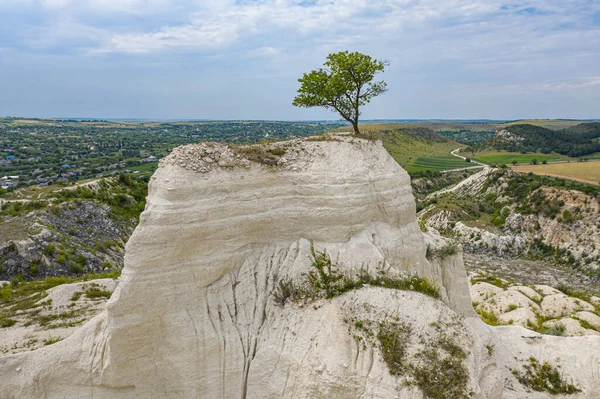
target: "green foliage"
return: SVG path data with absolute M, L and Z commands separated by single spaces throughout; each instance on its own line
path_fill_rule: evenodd
M 355 133 L 359 135 L 358 124 L 360 108 L 370 102 L 372 98 L 384 93 L 387 89 L 385 81 L 373 82 L 376 73 L 384 72 L 385 62 L 376 60 L 369 56 L 361 53 L 345 51 L 329 54 L 323 68 L 306 73 L 298 80 L 301 84 L 297 95 L 293 101 L 293 106 L 304 107 L 322 107 L 336 111 L 346 120 L 352 124 Z
M 332 298 L 353 290 L 359 289 L 366 285 L 399 290 L 406 290 L 419 292 L 439 300 L 439 288 L 427 278 L 415 276 L 392 276 L 382 269 L 374 274 L 369 273 L 366 269 L 362 268 L 354 275 L 341 273 L 337 267 L 331 260 L 328 254 L 325 250 L 321 252 L 315 250 L 311 241 L 312 270 L 308 273 L 307 280 L 298 284 L 287 278 L 279 281 L 273 292 L 274 302 L 279 306 L 284 306 L 288 300 L 297 301 L 305 299 L 309 300 L 323 297 Z
M 476 309 L 476 311 L 479 315 L 482 321 L 487 324 L 493 326 L 498 326 L 502 325 L 502 322 L 500 321 L 495 313 L 486 311 L 481 308 Z
M 36 304 L 47 295 L 46 291 L 58 285 L 67 284 L 106 278 L 116 278 L 120 275 L 120 271 L 106 273 L 91 273 L 74 277 L 48 277 L 42 280 L 38 280 L 25 282 L 21 282 L 17 285 L 6 286 L 0 289 L 4 306 L 0 308 L 0 320 L 8 319 L 16 315 L 16 312 L 20 310 L 25 311 L 30 311 L 40 304 Z M 55 318 L 67 318 L 67 315 L 61 313 Z M 38 322 L 43 322 L 48 323 L 52 320 L 47 319 L 39 319 Z M 100 293 L 99 296 L 106 296 L 106 293 Z
M 0 216 L 19 216 L 27 214 L 32 211 L 42 209 L 47 206 L 47 201 L 30 201 L 24 202 L 16 201 L 14 202 L 4 202 L 0 207 Z
M 314 244 L 311 240 L 310 246 L 310 250 L 312 258 L 312 266 L 314 269 L 309 272 L 308 277 L 309 282 L 313 288 L 319 291 L 324 291 L 327 298 L 330 298 L 337 295 L 340 289 L 340 280 L 342 280 L 344 276 L 339 271 L 336 265 L 335 266 L 325 249 L 321 252 L 315 251 Z
M 493 274 L 485 273 L 479 273 L 479 274 L 471 279 L 471 283 L 473 284 L 479 282 L 485 282 L 496 286 L 500 288 L 505 289 L 510 285 L 510 283 L 503 280 L 492 275 Z
M 504 140 L 494 137 L 487 143 L 495 148 L 515 152 L 535 152 L 539 151 L 546 154 L 554 152 L 572 157 L 578 157 L 588 155 L 600 151 L 600 143 L 593 141 L 600 136 L 600 123 L 583 123 L 576 126 L 561 130 L 551 130 L 540 126 L 536 126 L 529 124 L 518 124 L 509 126 L 505 128 L 509 132 L 514 135 L 523 138 L 523 140 L 511 141 Z
M 534 357 L 530 357 L 523 365 L 523 370 L 510 369 L 512 373 L 522 385 L 535 391 L 542 392 L 547 392 L 551 394 L 573 394 L 581 391 L 572 384 L 565 381 L 558 368 L 559 366 L 554 366 L 550 363 L 546 361 L 541 363 Z
M 96 300 L 94 299 L 110 298 L 112 294 L 112 292 L 107 290 L 102 289 L 100 286 L 92 284 L 92 285 L 85 290 L 85 296 L 89 299 Z
M 55 250 L 55 246 L 52 242 L 45 247 L 43 253 L 49 256 L 50 256 L 54 254 Z
M 489 356 L 493 356 L 495 352 L 495 346 L 493 344 L 489 344 L 485 346 Z
M 465 161 L 461 158 L 455 157 L 449 154 L 444 154 L 444 155 L 421 157 L 416 158 L 410 171 L 424 169 L 422 170 L 441 171 L 463 168 L 467 167 L 470 165 L 465 165 Z
M 53 344 L 62 340 L 62 338 L 58 337 L 50 337 L 42 342 L 46 346 Z
M 16 320 L 4 317 L 1 314 L 0 317 L 0 328 L 5 328 L 13 326 L 15 323 L 16 325 Z
M 380 323 L 377 337 L 381 353 L 391 375 L 401 375 L 406 372 L 408 364 L 407 344 L 410 338 L 411 330 L 410 326 L 404 323 L 396 322 L 390 322 L 386 323 Z M 362 322 L 359 326 L 355 326 L 362 329 Z
M 111 211 L 111 216 L 118 221 L 138 220 L 140 213 L 145 209 L 145 201 L 147 194 L 147 183 L 143 180 L 135 180 L 128 175 L 121 173 L 117 179 L 113 179 L 103 180 L 105 184 L 100 184 L 96 187 L 80 186 L 74 189 L 67 190 L 63 190 L 50 194 L 50 198 L 54 199 L 56 203 L 75 201 L 80 199 L 97 201 L 110 207 Z M 76 235 L 77 231 L 74 228 L 68 232 L 72 235 Z
M 467 355 L 453 340 L 443 334 L 438 340 L 419 352 L 416 356 L 419 361 L 412 372 L 416 385 L 420 388 L 423 393 L 424 398 L 431 399 L 445 399 L 449 398 L 458 399 L 467 399 L 471 397 L 467 389 L 467 385 L 469 381 L 469 375 L 468 370 L 464 362 Z
M 436 258 L 443 260 L 458 253 L 458 246 L 457 242 L 453 241 L 447 241 L 442 247 L 435 249 L 427 245 L 426 255 L 427 259 L 432 260 Z
M 514 310 L 519 309 L 519 306 L 515 304 L 509 304 L 509 305 L 506 311 L 509 312 L 510 312 Z
M 533 159 L 546 161 L 556 160 L 560 159 L 560 156 L 551 154 L 542 154 L 538 153 L 530 154 L 524 154 L 516 152 L 501 152 L 493 153 L 486 152 L 474 156 L 475 160 L 489 164 L 511 164 L 515 165 L 519 163 L 522 164 L 530 164 Z
M 550 327 L 542 330 L 541 333 L 548 335 L 559 336 L 564 336 L 566 331 L 566 327 L 565 324 L 561 323 L 557 323 Z

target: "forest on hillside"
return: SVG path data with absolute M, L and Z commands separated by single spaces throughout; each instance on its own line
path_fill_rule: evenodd
M 511 152 L 519 152 L 523 153 L 532 152 L 540 152 L 546 154 L 554 152 L 560 154 L 572 157 L 580 157 L 592 154 L 600 151 L 600 142 L 596 139 L 600 137 L 600 123 L 583 123 L 566 129 L 558 130 L 553 130 L 538 126 L 527 124 L 517 124 L 506 127 L 505 130 L 511 134 L 512 138 L 508 140 L 506 136 L 497 135 L 477 146 L 482 148 L 489 147 L 499 150 L 505 150 Z

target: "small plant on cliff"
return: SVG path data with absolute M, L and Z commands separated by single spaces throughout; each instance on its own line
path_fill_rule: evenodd
M 297 300 L 298 294 L 298 289 L 290 278 L 285 278 L 280 280 L 273 294 L 274 300 L 277 305 L 283 307 L 288 300 L 293 301 Z
M 410 338 L 411 330 L 410 326 L 404 323 L 396 322 L 380 323 L 377 337 L 382 355 L 383 359 L 388 367 L 390 374 L 395 375 L 400 375 L 404 374 L 408 366 L 407 362 L 408 358 L 407 349 L 407 345 Z
M 283 306 L 290 300 L 294 302 L 302 300 L 311 300 L 319 298 L 332 298 L 353 290 L 360 289 L 367 285 L 399 290 L 403 290 L 419 292 L 437 299 L 440 297 L 439 288 L 427 278 L 413 275 L 391 274 L 389 270 L 382 268 L 375 273 L 371 273 L 365 268 L 361 267 L 358 271 L 342 273 L 332 261 L 326 250 L 321 252 L 316 250 L 311 241 L 310 249 L 311 253 L 312 269 L 308 274 L 307 279 L 295 284 L 290 278 L 279 280 L 272 294 L 276 305 Z
M 312 260 L 312 266 L 315 270 L 309 271 L 308 278 L 310 285 L 317 290 L 324 291 L 327 298 L 331 298 L 338 294 L 340 287 L 340 282 L 344 276 L 339 271 L 336 265 L 332 261 L 325 248 L 322 252 L 316 251 L 312 240 L 310 244 L 310 249 Z
M 427 259 L 432 260 L 436 258 L 443 260 L 458 253 L 458 244 L 454 241 L 448 241 L 445 245 L 439 248 L 435 249 L 428 245 L 427 247 L 426 254 Z
M 416 357 L 418 361 L 412 372 L 415 383 L 421 390 L 425 398 L 432 399 L 445 399 L 449 398 L 460 399 L 466 399 L 472 397 L 467 391 L 467 385 L 469 381 L 469 374 L 464 362 L 467 356 L 465 351 L 447 336 L 441 335 L 424 349 L 417 353 Z
M 523 365 L 523 370 L 521 371 L 515 369 L 511 369 L 512 373 L 522 385 L 535 391 L 541 392 L 544 391 L 553 394 L 572 394 L 582 391 L 572 384 L 566 382 L 558 369 L 561 366 L 554 366 L 546 361 L 541 363 L 534 357 L 530 357 Z

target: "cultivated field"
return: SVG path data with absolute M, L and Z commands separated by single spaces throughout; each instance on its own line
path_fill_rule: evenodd
M 503 124 L 497 124 L 501 127 L 508 126 L 518 124 L 527 124 L 544 127 L 550 129 L 555 130 L 559 130 L 568 128 L 580 124 L 580 123 L 591 122 L 587 120 L 516 120 L 518 121 L 513 121 Z
M 475 164 L 466 162 L 465 160 L 455 157 L 449 154 L 435 156 L 421 157 L 416 159 L 410 168 L 411 171 L 416 172 L 428 170 L 435 171 L 441 171 L 453 169 L 464 168 L 472 166 L 478 166 Z
M 536 159 L 540 163 L 545 160 L 549 162 L 570 159 L 564 155 L 552 154 L 530 153 L 525 154 L 517 153 L 484 151 L 476 154 L 472 159 L 489 164 L 510 164 L 514 161 L 520 164 L 523 163 L 529 164 L 532 160 Z M 467 153 L 463 153 L 465 157 Z
M 600 185 L 600 161 L 589 161 L 587 162 L 578 162 L 562 163 L 542 165 L 525 165 L 512 167 L 513 170 L 526 173 L 531 172 L 537 174 L 557 177 L 569 179 L 592 184 Z

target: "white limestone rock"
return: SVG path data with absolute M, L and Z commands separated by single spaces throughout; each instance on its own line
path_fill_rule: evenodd
M 210 143 L 179 148 L 163 161 L 151 181 L 148 200 L 139 225 L 126 246 L 125 269 L 106 309 L 67 339 L 35 351 L 0 358 L 0 398 L 355 398 L 423 398 L 417 387 L 404 385 L 404 377 L 391 376 L 377 346 L 361 346 L 352 335 L 351 317 L 381 321 L 400 320 L 413 326 L 408 353 L 414 353 L 437 333 L 449 333 L 467 354 L 468 388 L 476 399 L 514 398 L 529 395 L 509 371 L 517 356 L 535 355 L 548 360 L 560 356 L 564 361 L 563 372 L 584 390 L 579 398 L 593 398 L 600 391 L 599 362 L 600 337 L 554 338 L 530 341 L 531 332 L 518 327 L 492 328 L 481 323 L 473 311 L 461 253 L 432 261 L 426 258 L 426 244 L 436 248 L 445 244 L 441 237 L 421 232 L 415 218 L 415 205 L 408 176 L 377 142 L 336 136 L 332 141 L 286 141 L 285 160 L 258 164 L 230 148 Z M 326 249 L 342 270 L 387 267 L 394 273 L 413 273 L 428 277 L 440 287 L 441 301 L 417 293 L 367 286 L 335 298 L 301 305 L 276 306 L 272 293 L 284 276 L 299 282 L 311 268 L 309 239 L 320 249 Z M 218 162 L 201 161 L 207 156 Z
M 568 296 L 562 293 L 558 294 L 550 295 L 544 297 L 541 303 L 542 313 L 544 316 L 557 317 L 568 315 L 584 310 L 593 312 L 595 310 L 594 306 L 580 299 Z

